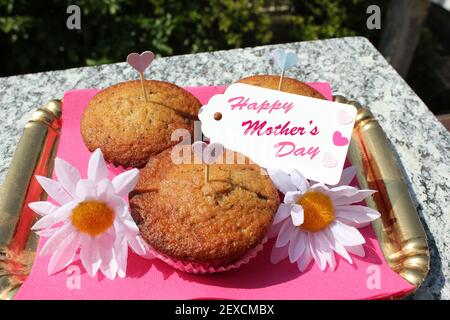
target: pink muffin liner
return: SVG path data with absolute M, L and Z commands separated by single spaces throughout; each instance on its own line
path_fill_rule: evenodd
M 198 274 L 206 274 L 222 272 L 238 268 L 243 265 L 246 264 L 253 258 L 262 250 L 265 243 L 266 243 L 268 239 L 266 236 L 262 241 L 262 242 L 252 249 L 247 252 L 243 257 L 232 264 L 224 266 L 216 267 L 207 264 L 195 263 L 187 261 L 179 260 L 170 257 L 159 252 L 158 252 L 149 246 L 147 254 L 148 255 L 142 256 L 147 259 L 152 259 L 157 258 L 163 261 L 172 267 L 178 270 L 189 273 Z

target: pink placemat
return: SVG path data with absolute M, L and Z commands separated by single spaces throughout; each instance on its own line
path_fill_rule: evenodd
M 335 272 L 328 271 L 322 272 L 312 263 L 303 275 L 298 270 L 295 264 L 291 264 L 286 260 L 276 265 L 271 264 L 269 258 L 273 241 L 268 242 L 261 253 L 248 264 L 238 269 L 218 274 L 204 275 L 193 275 L 177 271 L 159 260 L 146 260 L 132 253 L 128 257 L 127 278 L 112 281 L 99 274 L 96 278 L 89 277 L 79 262 L 52 276 L 47 275 L 48 257 L 37 257 L 29 276 L 17 294 L 15 299 L 198 299 L 375 299 L 379 299 L 404 295 L 415 288 L 390 269 L 384 259 L 373 231 L 370 226 L 360 230 L 367 241 L 365 245 L 366 256 L 362 259 L 353 255 L 354 264 L 350 265 L 340 257 L 336 257 L 337 265 Z M 80 119 L 84 108 L 98 90 L 89 89 L 65 92 L 62 117 L 63 124 L 57 156 L 68 161 L 77 167 L 82 174 L 86 172 L 87 164 L 90 154 L 83 142 L 79 130 Z M 219 86 L 193 87 L 186 88 L 204 104 L 215 94 L 224 92 L 224 87 Z M 332 95 L 330 86 L 325 83 L 310 83 L 330 100 Z M 112 177 L 118 173 L 117 168 L 109 172 Z M 39 251 L 46 239 L 41 239 L 38 246 Z

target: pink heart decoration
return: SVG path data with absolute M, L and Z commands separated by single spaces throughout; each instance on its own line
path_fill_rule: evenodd
M 333 168 L 337 166 L 337 160 L 333 158 L 332 154 L 328 152 L 326 152 L 322 160 L 323 165 L 328 168 Z
M 140 73 L 143 73 L 147 67 L 151 64 L 154 58 L 154 53 L 150 51 L 146 51 L 140 54 L 136 53 L 130 53 L 127 57 L 127 63 Z
M 194 153 L 197 158 L 202 159 L 202 162 L 206 164 L 211 164 L 219 157 L 223 154 L 224 150 L 224 148 L 222 144 L 218 143 L 214 143 L 206 144 L 205 142 L 201 141 L 197 141 L 192 145 L 192 149 Z
M 333 135 L 333 141 L 334 145 L 339 146 L 344 146 L 348 144 L 349 143 L 349 139 L 345 137 L 343 137 L 340 131 L 335 131 Z
M 348 113 L 344 110 L 340 110 L 338 113 L 338 120 L 339 124 L 343 125 L 351 123 L 353 120 L 353 118 L 347 114 Z

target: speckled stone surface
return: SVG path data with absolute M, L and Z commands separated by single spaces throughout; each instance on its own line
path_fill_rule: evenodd
M 205 53 L 156 59 L 146 73 L 147 77 L 173 82 L 181 86 L 212 85 L 228 84 L 244 76 L 259 73 L 277 73 L 270 54 L 277 47 L 293 50 L 299 55 L 300 63 L 288 71 L 288 75 L 304 81 L 327 81 L 331 83 L 335 94 L 341 94 L 350 99 L 356 100 L 370 108 L 385 131 L 399 160 L 412 196 L 428 236 L 431 255 L 431 268 L 428 278 L 411 298 L 416 299 L 450 299 L 450 159 L 450 135 L 413 91 L 377 51 L 367 39 L 358 37 L 335 39 Z M 4 177 L 24 125 L 34 110 L 51 98 L 61 98 L 66 90 L 86 88 L 103 88 L 118 82 L 138 77 L 137 73 L 124 63 L 0 78 L 0 103 L 3 115 L 0 121 L 0 182 Z

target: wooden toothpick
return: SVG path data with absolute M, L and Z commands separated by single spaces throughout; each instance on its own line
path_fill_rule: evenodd
M 144 73 L 142 72 L 140 72 L 141 85 L 143 94 L 145 101 L 146 102 L 148 102 L 148 98 L 147 93 L 145 87 L 145 80 Z
M 205 164 L 204 171 L 204 178 L 205 184 L 208 183 L 209 179 L 209 164 Z
M 215 143 L 207 144 L 202 141 L 195 141 L 192 146 L 192 150 L 197 158 L 201 159 L 204 166 L 204 179 L 205 185 L 209 180 L 209 174 L 210 170 L 209 165 L 215 162 L 218 157 L 222 156 L 224 149 L 223 145 L 219 143 Z
M 278 88 L 277 90 L 280 91 L 281 89 L 282 84 L 285 73 L 285 70 L 283 69 L 282 73 L 281 73 L 279 81 Z

